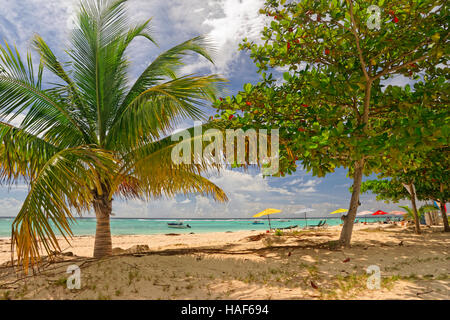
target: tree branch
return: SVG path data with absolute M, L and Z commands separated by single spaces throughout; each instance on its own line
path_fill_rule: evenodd
M 366 64 L 363 57 L 358 34 L 356 28 L 356 22 L 354 18 L 353 9 L 353 5 L 352 0 L 348 0 L 348 1 L 350 8 L 350 15 L 352 23 L 352 28 L 351 30 L 355 37 L 358 54 L 360 62 L 361 63 L 363 72 L 365 77 L 367 81 L 368 81 L 372 80 L 366 69 Z

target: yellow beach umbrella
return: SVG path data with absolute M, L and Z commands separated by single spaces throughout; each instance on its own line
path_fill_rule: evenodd
M 259 213 L 254 215 L 253 217 L 256 218 L 263 216 L 268 216 L 269 226 L 272 230 L 270 220 L 270 215 L 272 214 L 281 212 L 281 210 L 269 208 Z
M 343 208 L 339 209 L 330 213 L 331 214 L 343 213 L 349 211 L 346 209 L 341 209 Z

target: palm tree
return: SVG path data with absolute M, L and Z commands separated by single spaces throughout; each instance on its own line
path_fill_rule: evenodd
M 30 52 L 23 60 L 15 47 L 11 48 L 7 43 L 0 47 L 0 120 L 0 138 L 2 142 L 0 149 L 0 175 L 3 183 L 10 184 L 25 180 L 29 185 L 29 192 L 12 226 L 12 245 L 25 270 L 39 261 L 43 249 L 49 254 L 60 249 L 55 230 L 67 239 L 72 235 L 70 224 L 75 215 L 94 209 L 97 221 L 94 257 L 99 258 L 112 254 L 110 225 L 113 197 L 149 199 L 195 192 L 213 197 L 216 201 L 227 201 L 225 193 L 201 174 L 212 168 L 208 161 L 193 165 L 175 165 L 171 160 L 171 152 L 175 144 L 168 135 L 184 119 L 203 119 L 204 115 L 201 108 L 214 99 L 225 80 L 216 75 L 202 76 L 178 76 L 179 70 L 183 63 L 183 57 L 188 54 L 199 54 L 212 62 L 208 49 L 208 42 L 202 37 L 193 38 L 159 55 L 133 83 L 129 78 L 126 51 L 134 39 L 142 37 L 155 44 L 149 30 L 150 20 L 130 27 L 126 15 L 126 0 L 85 0 L 81 2 L 67 55 L 70 61 L 61 63 L 40 35 L 35 36 L 32 43 L 40 58 L 40 65 L 35 69 Z M 43 79 L 44 70 L 51 72 L 58 80 L 44 86 Z M 11 125 L 23 116 L 20 126 Z
M 425 213 L 436 211 L 437 209 L 435 206 L 427 204 L 421 206 L 418 211 L 418 215 L 419 221 Z M 407 206 L 399 206 L 399 207 L 404 209 L 407 211 L 406 215 L 409 219 L 414 220 L 414 214 L 412 209 Z

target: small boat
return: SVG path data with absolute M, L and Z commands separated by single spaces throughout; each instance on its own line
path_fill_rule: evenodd
M 279 222 L 290 222 L 290 220 L 279 220 Z
M 257 225 L 261 225 L 265 223 L 257 220 L 252 223 L 252 224 Z
M 168 223 L 168 227 L 170 228 L 183 229 L 187 229 L 192 227 L 188 224 L 186 225 L 185 226 L 183 222 L 179 222 L 175 223 Z

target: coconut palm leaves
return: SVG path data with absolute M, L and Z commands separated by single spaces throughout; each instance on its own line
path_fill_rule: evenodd
M 418 211 L 418 215 L 419 219 L 426 213 L 431 212 L 438 210 L 435 206 L 426 204 L 422 206 L 421 206 Z M 407 211 L 407 216 L 412 219 L 414 219 L 414 214 L 412 209 L 407 206 L 398 206 L 401 208 Z
M 103 151 L 87 147 L 80 147 L 71 149 L 65 149 L 53 155 L 42 168 L 34 181 L 22 207 L 13 224 L 12 235 L 12 241 L 16 248 L 18 263 L 22 263 L 26 269 L 30 263 L 34 264 L 39 256 L 39 248 L 42 246 L 48 254 L 60 248 L 53 229 L 57 229 L 62 236 L 72 235 L 69 224 L 73 217 L 70 208 L 74 208 L 79 214 L 83 210 L 88 210 L 93 199 L 92 190 L 101 190 L 101 183 L 108 183 L 109 176 L 108 172 L 114 161 L 111 156 Z
M 225 81 L 218 76 L 179 75 L 184 56 L 197 53 L 212 62 L 209 43 L 202 37 L 191 39 L 159 55 L 134 82 L 130 81 L 127 50 L 134 39 L 141 37 L 155 43 L 150 31 L 150 20 L 130 26 L 126 11 L 126 0 L 82 0 L 67 53 L 71 61 L 60 61 L 41 36 L 35 35 L 32 48 L 40 55 L 40 63 L 36 68 L 29 53 L 24 61 L 16 49 L 5 43 L 0 50 L 0 178 L 5 184 L 24 180 L 30 183 L 29 193 L 13 225 L 12 238 L 19 261 L 26 269 L 37 262 L 43 250 L 49 254 L 60 249 L 56 235 L 71 236 L 70 224 L 73 214 L 93 209 L 109 219 L 112 197 L 151 199 L 183 193 L 195 192 L 210 196 L 219 201 L 226 201 L 226 196 L 222 190 L 205 178 L 205 172 L 218 167 L 206 159 L 199 163 L 177 165 L 172 162 L 170 156 L 177 142 L 173 142 L 168 135 L 183 119 L 203 119 L 202 107 L 213 99 Z M 57 83 L 47 84 L 43 82 L 44 70 L 58 79 Z M 202 137 L 192 136 L 192 142 Z M 111 252 L 107 249 L 98 252 Z

